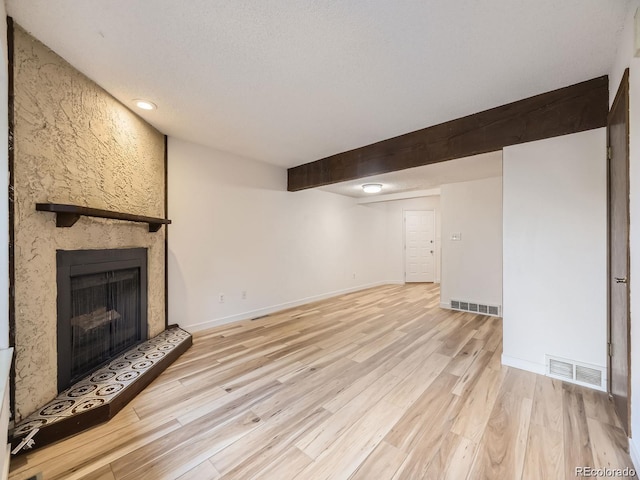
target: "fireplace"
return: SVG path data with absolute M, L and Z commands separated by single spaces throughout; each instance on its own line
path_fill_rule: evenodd
M 147 248 L 142 248 L 125 249 L 57 251 L 57 326 L 58 392 L 62 392 L 76 382 L 108 362 L 124 351 L 135 345 L 147 340 Z

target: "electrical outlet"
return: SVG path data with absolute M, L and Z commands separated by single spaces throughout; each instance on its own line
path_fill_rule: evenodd
M 219 303 L 224 303 L 225 299 L 225 297 L 224 293 L 220 293 L 219 296 Z
M 246 300 L 247 296 L 247 294 L 246 290 L 243 290 L 241 296 L 242 299 L 245 300 Z

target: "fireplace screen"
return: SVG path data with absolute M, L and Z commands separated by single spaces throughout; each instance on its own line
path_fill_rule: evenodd
M 58 251 L 58 390 L 61 391 L 132 346 L 147 339 L 146 298 L 146 249 Z

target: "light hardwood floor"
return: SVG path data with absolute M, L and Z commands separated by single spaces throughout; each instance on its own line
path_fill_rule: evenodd
M 119 480 L 124 479 L 327 479 L 551 479 L 574 478 L 576 466 L 623 468 L 633 466 L 626 450 L 626 439 L 606 394 L 501 365 L 501 319 L 439 309 L 439 288 L 429 283 L 402 286 L 385 286 L 330 299 L 256 320 L 224 326 L 195 335 L 194 346 L 110 422 L 56 444 L 14 459 L 10 478 L 22 480 L 42 471 L 44 480 L 63 479 Z

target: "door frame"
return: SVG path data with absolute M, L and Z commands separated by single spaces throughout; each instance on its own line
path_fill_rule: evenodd
M 627 174 L 627 229 L 626 248 L 627 256 L 626 260 L 627 266 L 627 313 L 626 318 L 627 342 L 627 392 L 628 396 L 627 409 L 627 436 L 631 436 L 630 410 L 631 390 L 631 377 L 630 308 L 630 287 L 631 283 L 630 260 L 630 210 L 629 199 L 630 189 L 629 166 L 630 159 L 629 140 L 629 69 L 627 68 L 624 72 L 608 115 L 606 138 L 607 148 L 606 158 L 607 168 L 607 378 L 607 389 L 610 399 L 613 399 L 612 383 L 613 379 L 612 368 L 612 317 L 611 313 L 612 305 L 612 258 L 611 237 L 612 233 L 611 170 L 609 127 L 611 113 L 620 100 L 622 95 L 626 95 L 627 104 L 626 119 L 626 129 L 627 147 L 626 152 Z

